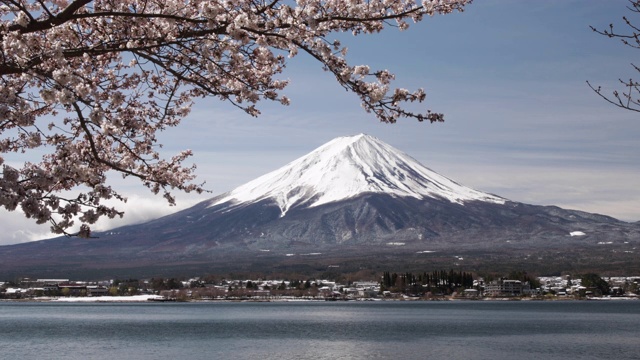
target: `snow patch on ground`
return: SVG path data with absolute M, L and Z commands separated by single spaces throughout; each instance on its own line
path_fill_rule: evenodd
M 142 302 L 152 300 L 163 300 L 164 297 L 157 295 L 136 295 L 132 296 L 108 296 L 86 297 L 66 297 L 53 299 L 50 301 L 61 302 Z

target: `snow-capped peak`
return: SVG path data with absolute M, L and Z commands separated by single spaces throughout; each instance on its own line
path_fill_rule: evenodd
M 413 158 L 372 136 L 360 134 L 354 136 L 340 137 L 328 142 L 310 153 L 274 171 L 264 175 L 212 200 L 210 207 L 230 201 L 234 203 L 252 203 L 270 198 L 276 201 L 282 212 L 282 217 L 294 206 L 302 205 L 312 207 L 351 198 L 366 193 L 383 193 L 397 197 L 432 198 L 443 198 L 456 203 L 475 200 L 496 203 L 504 203 L 505 199 L 463 186 L 425 167 Z

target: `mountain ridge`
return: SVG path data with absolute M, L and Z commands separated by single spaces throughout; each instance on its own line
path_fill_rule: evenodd
M 549 206 L 523 204 L 463 186 L 425 167 L 409 156 L 375 138 L 362 134 L 335 139 L 293 162 L 223 194 L 170 215 L 141 224 L 127 226 L 96 234 L 98 239 L 63 238 L 0 247 L 0 274 L 28 274 L 41 277 L 69 276 L 74 273 L 137 277 L 186 272 L 190 275 L 212 272 L 257 271 L 302 271 L 309 274 L 339 267 L 343 272 L 380 267 L 423 271 L 427 267 L 458 267 L 462 253 L 469 271 L 487 270 L 494 271 L 502 267 L 535 268 L 548 272 L 579 268 L 593 271 L 593 266 L 619 271 L 639 266 L 640 222 L 628 223 L 607 216 Z

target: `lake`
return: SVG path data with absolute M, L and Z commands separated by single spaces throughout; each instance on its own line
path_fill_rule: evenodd
M 0 302 L 0 357 L 7 359 L 20 358 L 115 359 L 376 359 L 640 359 L 640 301 L 458 301 L 424 302 L 380 301 L 376 302 L 273 302 L 123 303 L 106 303 Z

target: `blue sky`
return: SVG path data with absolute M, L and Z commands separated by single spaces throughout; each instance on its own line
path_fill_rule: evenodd
M 588 25 L 604 28 L 613 23 L 623 29 L 622 16 L 634 17 L 626 8 L 627 0 L 476 0 L 465 12 L 430 18 L 404 32 L 389 29 L 381 34 L 353 38 L 339 35 L 349 50 L 348 60 L 354 65 L 368 64 L 374 69 L 387 69 L 396 74 L 395 86 L 411 89 L 424 87 L 427 93 L 426 107 L 445 114 L 446 123 L 431 124 L 406 119 L 392 125 L 381 123 L 361 109 L 357 97 L 345 91 L 314 61 L 303 55 L 293 58 L 282 76 L 292 82 L 285 92 L 293 102 L 289 107 L 266 103 L 261 104 L 262 116 L 254 118 L 214 99 L 199 100 L 192 113 L 180 126 L 161 135 L 168 156 L 188 147 L 194 151 L 199 177 L 213 193 L 206 195 L 178 195 L 178 208 L 170 208 L 135 181 L 124 181 L 115 175 L 111 182 L 129 196 L 124 222 L 99 223 L 101 229 L 160 216 L 229 190 L 302 156 L 335 137 L 363 133 L 373 135 L 407 153 L 431 169 L 465 185 L 524 203 L 558 206 L 609 215 L 628 221 L 640 221 L 640 115 L 614 107 L 598 97 L 586 84 L 587 80 L 606 89 L 616 88 L 618 78 L 628 79 L 634 75 L 631 64 L 640 52 L 592 32 Z M 17 213 L 3 212 L 0 217 L 0 245 L 47 237 L 47 226 L 36 227 Z

